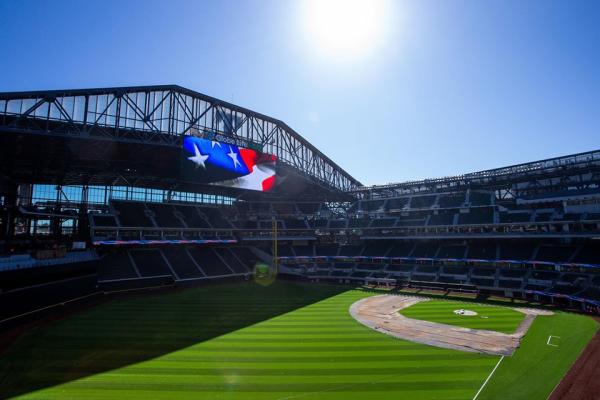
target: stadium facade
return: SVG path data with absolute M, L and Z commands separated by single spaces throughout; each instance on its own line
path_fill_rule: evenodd
M 0 258 L 1 297 L 19 306 L 3 311 L 1 319 L 104 289 L 193 284 L 226 279 L 249 279 L 256 264 L 268 263 L 290 279 L 357 284 L 370 283 L 464 291 L 531 299 L 596 313 L 600 304 L 600 150 L 449 177 L 366 187 L 281 121 L 174 85 L 162 86 L 0 93 L 0 163 L 1 237 L 4 256 Z

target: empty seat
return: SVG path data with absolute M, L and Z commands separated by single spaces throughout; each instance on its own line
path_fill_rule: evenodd
M 392 227 L 395 225 L 396 219 L 394 218 L 375 218 L 377 219 L 373 219 L 370 226 L 375 228 L 376 227 Z
M 123 279 L 140 278 L 130 260 L 129 255 L 125 252 L 120 252 L 118 253 L 110 253 L 103 257 L 99 263 L 99 268 L 98 272 L 100 281 L 115 280 Z
M 131 250 L 130 253 L 141 276 L 146 277 L 173 275 L 162 256 L 159 250 Z
M 481 206 L 490 205 L 492 204 L 492 200 L 493 194 L 488 192 L 478 192 L 472 191 L 469 196 L 469 199 L 471 206 Z
M 162 250 L 164 255 L 165 255 L 174 271 L 180 279 L 189 279 L 200 278 L 204 276 L 187 252 L 184 247 L 179 247 L 175 248 L 166 248 Z
M 246 264 L 242 262 L 232 253 L 230 249 L 226 248 L 215 248 L 214 250 L 225 262 L 230 269 L 237 273 L 241 274 L 250 272 Z
M 478 224 L 493 224 L 494 212 L 493 208 L 489 207 L 476 207 L 474 208 L 469 208 L 469 213 L 460 213 L 458 223 L 471 225 Z
M 429 219 L 427 225 L 432 226 L 442 226 L 453 225 L 455 213 L 453 212 L 449 212 L 441 211 L 437 214 L 432 214 Z
M 449 258 L 460 259 L 464 258 L 464 255 L 467 248 L 463 245 L 444 245 L 439 247 L 440 248 L 437 254 L 437 258 Z
M 374 242 L 366 245 L 364 250 L 362 254 L 364 256 L 380 257 L 385 256 L 385 255 L 388 251 L 390 247 L 389 243 L 383 242 Z
M 417 243 L 411 255 L 411 257 L 431 258 L 435 256 L 437 252 L 438 247 L 438 243 L 423 242 L 421 243 Z
M 211 228 L 211 227 L 206 216 L 199 213 L 197 208 L 193 206 L 177 206 L 176 210 L 181 213 L 184 221 L 186 225 L 190 228 Z
M 189 250 L 191 255 L 193 256 L 196 262 L 207 276 L 222 276 L 231 275 L 233 272 L 210 247 L 197 247 Z
M 146 215 L 144 203 L 113 201 L 113 207 L 118 213 L 118 217 L 122 226 L 129 227 L 155 227 L 151 219 Z
M 470 242 L 467 253 L 467 258 L 472 259 L 492 260 L 496 259 L 497 246 L 495 242 Z
M 500 253 L 499 257 L 503 260 L 522 260 L 526 261 L 531 259 L 534 250 L 536 245 L 532 243 L 523 242 L 509 242 L 500 242 Z
M 167 228 L 172 227 L 176 228 L 183 227 L 182 223 L 174 214 L 174 209 L 171 205 L 165 204 L 148 204 L 148 208 L 154 213 L 154 218 L 158 226 Z
M 429 208 L 435 203 L 436 197 L 438 195 L 426 195 L 422 196 L 413 196 L 410 205 L 411 208 Z
M 452 194 L 441 194 L 438 201 L 439 208 L 454 208 L 462 206 L 464 204 L 466 195 L 465 193 L 456 193 Z
M 400 210 L 406 207 L 410 198 L 408 197 L 404 197 L 402 198 L 394 198 L 388 199 L 385 205 L 385 209 L 389 211 L 390 210 Z
M 568 261 L 573 254 L 575 247 L 573 246 L 540 246 L 536 255 L 535 259 L 539 261 L 560 262 L 564 262 Z
M 105 215 L 91 214 L 94 224 L 97 227 L 116 227 L 117 223 L 115 217 L 112 215 Z

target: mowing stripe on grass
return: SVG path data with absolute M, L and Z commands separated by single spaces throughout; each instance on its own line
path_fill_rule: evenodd
M 473 398 L 473 400 L 476 400 L 481 392 L 487 384 L 488 382 L 494 374 L 496 370 L 504 358 L 504 356 L 501 356 L 498 362 L 493 369 L 490 374 L 484 382 Z

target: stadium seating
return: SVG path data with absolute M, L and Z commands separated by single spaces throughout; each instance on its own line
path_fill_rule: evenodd
M 465 252 L 467 247 L 463 245 L 441 245 L 437 254 L 437 258 L 453 258 L 460 259 L 464 258 Z
M 177 228 L 184 227 L 183 223 L 174 214 L 174 209 L 171 205 L 167 204 L 154 204 L 150 203 L 146 206 L 154 213 L 154 219 L 159 227 L 171 228 L 169 227 Z
M 172 275 L 170 268 L 166 263 L 159 250 L 155 249 L 153 250 L 131 250 L 130 253 L 136 267 L 142 277 L 146 277 L 167 276 Z
M 176 209 L 178 212 L 182 214 L 182 218 L 187 227 L 192 228 L 211 228 L 211 226 L 207 219 L 205 215 L 200 214 L 197 208 L 193 206 L 177 206 Z
M 391 249 L 388 254 L 389 257 L 407 257 L 411 256 L 414 246 L 415 248 L 415 243 L 413 242 L 396 242 Z
M 339 255 L 342 256 L 360 256 L 363 249 L 363 245 L 347 245 L 345 246 L 341 246 L 340 248 Z
M 429 208 L 434 205 L 435 201 L 436 201 L 437 195 L 427 195 L 423 196 L 413 196 L 411 200 L 410 207 L 411 208 L 419 209 L 420 208 Z
M 374 200 L 368 201 L 362 200 L 359 205 L 359 209 L 364 212 L 374 212 L 383 209 L 384 201 L 385 200 Z
M 477 224 L 492 224 L 494 221 L 494 209 L 490 207 L 475 207 L 473 208 L 468 208 L 469 212 L 465 213 L 463 212 L 459 213 L 459 217 L 458 224 L 470 224 L 468 225 Z
M 166 248 L 162 250 L 163 253 L 169 262 L 173 270 L 179 279 L 197 279 L 205 276 L 190 256 L 186 248 L 184 247 L 174 247 L 172 248 Z
M 404 197 L 400 198 L 394 198 L 388 199 L 385 205 L 385 210 L 389 211 L 394 210 L 401 210 L 405 208 L 408 204 L 410 200 L 410 197 Z
M 200 212 L 201 213 L 207 216 L 208 221 L 213 228 L 222 229 L 229 229 L 233 228 L 232 224 L 222 215 L 218 208 L 208 207 L 198 207 Z
M 228 248 L 216 248 L 214 249 L 217 254 L 227 265 L 234 273 L 248 273 L 250 272 L 246 264 L 241 262 L 237 256 Z
M 113 252 L 105 255 L 102 259 L 101 267 L 99 269 L 99 281 L 105 281 L 139 278 L 140 276 L 131 262 L 131 261 L 127 252 Z
M 319 203 L 297 203 L 297 206 L 300 213 L 305 214 L 315 214 L 319 211 L 319 207 L 320 207 Z
M 367 256 L 386 256 L 389 250 L 390 246 L 387 242 L 375 241 L 366 245 L 362 255 Z
M 573 254 L 576 248 L 573 246 L 563 246 L 549 245 L 547 246 L 540 246 L 535 257 L 536 261 L 566 262 L 569 261 Z
M 471 206 L 484 206 L 491 205 L 492 203 L 493 194 L 488 192 L 483 192 L 471 191 L 469 194 L 469 202 Z
M 283 221 L 286 229 L 307 229 L 308 227 L 304 219 L 284 219 Z
M 456 193 L 454 194 L 440 194 L 438 201 L 438 206 L 441 208 L 455 208 L 463 206 L 465 202 L 465 193 Z
M 343 219 L 337 219 L 335 220 L 330 220 L 329 223 L 329 228 L 332 229 L 345 229 L 347 225 L 347 220 Z
M 294 246 L 294 249 L 297 256 L 313 256 L 315 255 L 313 246 L 311 245 L 308 245 L 304 246 Z
M 594 244 L 590 244 L 582 247 L 575 255 L 571 261 L 577 263 L 594 264 L 600 264 L 600 246 Z
M 453 225 L 455 216 L 455 212 L 445 211 L 440 211 L 437 213 L 431 214 L 431 215 L 426 225 L 433 226 L 442 226 Z
M 352 218 L 348 220 L 348 228 L 363 228 L 368 227 L 371 221 L 369 218 Z
M 474 259 L 493 260 L 497 259 L 497 243 L 493 241 L 488 241 L 484 242 L 471 242 L 468 247 L 466 258 L 470 259 Z
M 218 256 L 212 248 L 208 247 L 196 247 L 190 249 L 189 252 L 200 267 L 206 276 L 210 277 L 231 275 L 235 272 L 225 264 L 223 260 Z
M 530 212 L 501 212 L 499 215 L 500 223 L 525 223 L 531 221 L 532 215 Z
M 113 201 L 112 205 L 117 212 L 120 221 L 122 226 L 133 227 L 153 227 L 155 226 L 150 218 L 146 213 L 145 203 L 126 202 L 118 201 Z
M 411 252 L 411 257 L 415 257 L 430 258 L 435 257 L 438 249 L 438 244 L 434 242 L 418 242 L 415 246 L 412 253 Z
M 98 227 L 115 227 L 117 226 L 117 222 L 114 216 L 112 215 L 108 215 L 90 214 L 91 219 L 93 220 L 93 224 Z
M 532 243 L 522 242 L 501 242 L 499 250 L 499 258 L 502 260 L 530 260 L 533 254 L 536 245 Z

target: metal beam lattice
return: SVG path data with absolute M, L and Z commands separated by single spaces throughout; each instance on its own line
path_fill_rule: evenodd
M 0 129 L 6 132 L 47 134 L 109 139 L 167 145 L 180 145 L 184 135 L 205 134 L 218 134 L 261 148 L 264 152 L 276 155 L 280 161 L 307 175 L 328 187 L 341 191 L 353 191 L 360 187 L 360 183 L 283 122 L 255 112 L 175 85 L 157 86 L 0 93 Z

